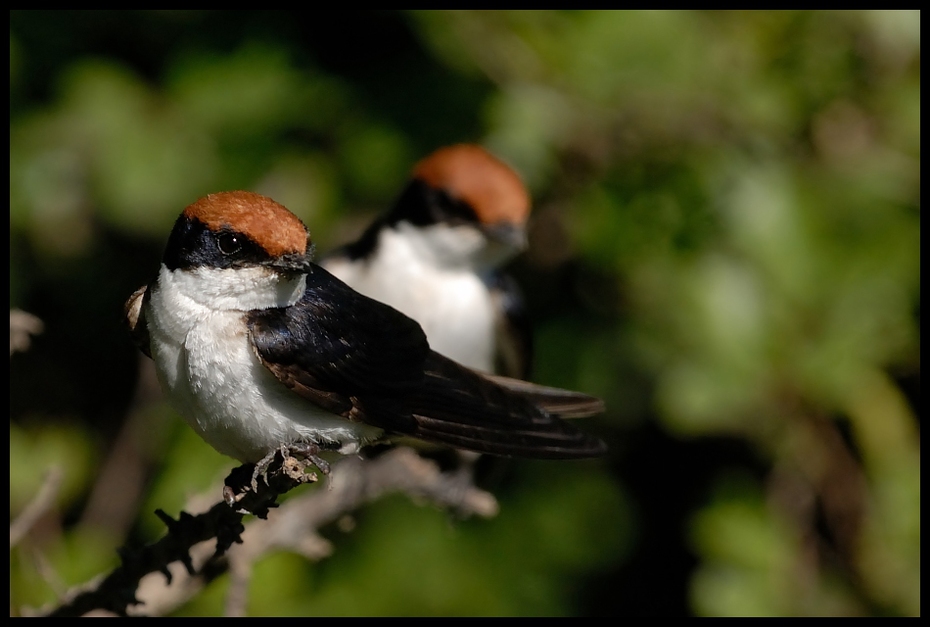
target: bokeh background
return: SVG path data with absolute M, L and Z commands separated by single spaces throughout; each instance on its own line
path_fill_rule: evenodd
M 11 521 L 35 494 L 52 464 L 66 473 L 55 506 L 11 553 L 11 614 L 52 601 L 57 593 L 114 566 L 117 546 L 154 540 L 164 532 L 153 509 L 177 513 L 189 496 L 213 486 L 233 464 L 202 443 L 160 399 L 122 325 L 122 302 L 154 273 L 173 220 L 186 205 L 206 193 L 231 189 L 257 190 L 286 205 L 309 225 L 321 253 L 351 239 L 398 194 L 413 162 L 441 145 L 479 141 L 519 170 L 535 198 L 530 249 L 510 268 L 525 291 L 536 330 L 535 380 L 603 396 L 609 411 L 584 425 L 610 442 L 609 458 L 579 463 L 511 462 L 497 466 L 482 479 L 502 504 L 497 518 L 458 520 L 449 513 L 393 496 L 355 513 L 354 524 L 326 530 L 335 553 L 317 564 L 283 552 L 261 562 L 247 602 L 250 614 L 365 615 L 920 615 L 920 182 L 920 17 L 918 12 L 382 12 L 320 13 L 196 11 L 10 12 L 10 300 L 45 324 L 27 351 L 11 354 L 10 491 Z M 221 613 L 226 580 L 222 576 L 178 614 Z

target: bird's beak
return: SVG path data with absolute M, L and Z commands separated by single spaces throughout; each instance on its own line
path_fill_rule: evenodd
M 503 222 L 485 227 L 485 232 L 490 239 L 501 243 L 515 250 L 521 251 L 526 249 L 528 244 L 526 230 L 523 226 L 508 222 Z
M 309 255 L 286 255 L 274 259 L 268 263 L 269 267 L 283 274 L 291 275 L 306 274 L 311 270 L 311 259 Z

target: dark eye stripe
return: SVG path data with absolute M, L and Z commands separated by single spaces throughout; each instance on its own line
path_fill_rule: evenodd
M 223 268 L 265 263 L 271 260 L 270 255 L 245 235 L 228 230 L 214 231 L 196 219 L 188 218 L 182 214 L 176 223 L 166 246 L 163 261 L 169 269 L 190 268 L 201 266 Z

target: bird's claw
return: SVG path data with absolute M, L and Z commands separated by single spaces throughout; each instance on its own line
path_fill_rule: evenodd
M 272 450 L 256 463 L 251 478 L 251 485 L 253 492 L 258 492 L 258 478 L 262 477 L 266 485 L 268 485 L 268 470 L 275 457 L 279 450 Z M 282 446 L 282 458 L 285 458 L 285 454 Z
M 290 458 L 302 462 L 308 462 L 314 465 L 324 475 L 328 475 L 331 470 L 330 464 L 319 455 L 321 449 L 317 444 L 305 442 L 296 442 L 283 444 L 277 449 L 270 452 L 256 464 L 252 474 L 251 483 L 253 491 L 257 491 L 259 477 L 268 485 L 268 472 L 277 455 L 280 454 L 282 461 L 282 465 Z M 307 467 L 304 463 L 302 468 Z

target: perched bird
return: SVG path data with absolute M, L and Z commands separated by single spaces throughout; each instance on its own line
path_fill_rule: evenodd
M 562 418 L 593 415 L 603 410 L 602 401 L 583 394 L 477 373 L 432 350 L 420 325 L 393 308 L 362 295 L 311 261 L 312 248 L 306 227 L 293 213 L 269 198 L 241 190 L 208 195 L 185 208 L 170 233 L 157 278 L 131 296 L 125 307 L 133 338 L 154 361 L 161 386 L 174 407 L 203 439 L 222 453 L 246 463 L 260 462 L 284 445 L 306 445 L 348 454 L 393 433 L 483 453 L 540 458 L 585 458 L 605 453 L 605 444 Z
M 510 167 L 478 145 L 460 144 L 439 149 L 415 165 L 411 179 L 388 212 L 372 223 L 358 240 L 321 258 L 321 265 L 356 290 L 391 306 L 416 320 L 424 329 L 432 349 L 473 369 L 524 379 L 528 378 L 531 355 L 531 337 L 521 295 L 512 279 L 501 272 L 501 266 L 526 247 L 526 223 L 530 210 L 530 198 L 520 178 Z

